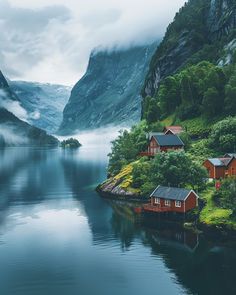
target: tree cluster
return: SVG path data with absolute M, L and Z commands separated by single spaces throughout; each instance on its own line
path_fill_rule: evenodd
M 191 160 L 189 156 L 185 152 L 172 151 L 167 153 L 161 153 L 157 154 L 153 160 L 149 161 L 145 158 L 140 160 L 139 162 L 133 165 L 133 170 L 132 174 L 133 178 L 133 186 L 141 189 L 142 194 L 149 194 L 153 189 L 159 185 L 178 187 L 184 187 L 189 186 L 193 189 L 201 189 L 204 185 L 204 180 L 207 176 L 206 170 L 200 165 Z
M 220 189 L 214 193 L 214 194 L 213 198 L 216 204 L 222 208 L 227 209 L 231 209 L 233 212 L 234 216 L 236 216 L 236 178 L 234 177 L 232 178 L 228 178 L 223 181 Z
M 215 124 L 212 128 L 209 139 L 209 147 L 215 150 L 222 152 L 235 152 L 236 150 L 236 117 L 229 117 Z
M 109 156 L 109 160 L 108 175 L 114 175 L 118 173 L 124 165 L 126 165 L 136 160 L 139 153 L 145 150 L 147 146 L 147 141 L 146 134 L 148 130 L 145 122 L 141 122 L 141 123 L 137 125 L 132 127 L 130 131 L 126 130 L 120 131 L 119 136 L 112 142 L 112 146 L 111 153 L 107 156 Z
M 219 117 L 223 115 L 236 115 L 236 101 L 235 97 L 236 93 L 236 65 L 231 65 L 224 69 L 205 61 L 204 61 L 196 65 L 188 66 L 177 74 L 167 77 L 162 83 L 155 97 L 156 98 L 146 97 L 143 103 L 143 116 L 149 124 L 175 113 L 176 117 L 182 120 L 190 119 L 198 116 L 203 115 L 210 120 L 215 117 Z

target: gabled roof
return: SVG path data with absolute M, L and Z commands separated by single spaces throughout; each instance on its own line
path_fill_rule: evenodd
M 180 138 L 176 135 L 166 135 L 163 134 L 159 135 L 155 135 L 153 136 L 157 143 L 161 146 L 184 146 L 184 144 Z
M 173 132 L 174 134 L 178 134 L 184 131 L 182 127 L 182 126 L 177 125 L 175 126 L 168 126 L 164 128 L 164 132 L 168 132 L 169 130 Z
M 171 187 L 158 186 L 151 195 L 150 197 L 156 197 L 160 198 L 173 200 L 182 201 L 186 200 L 190 193 L 192 192 L 198 197 L 196 193 L 194 191 L 188 189 Z
M 236 153 L 228 153 L 224 155 L 224 158 L 231 158 L 235 157 L 236 159 Z
M 223 158 L 212 158 L 207 160 L 212 163 L 215 167 L 227 167 L 233 159 L 235 157 L 229 158 L 230 157 L 226 158 L 225 157 Z
M 146 138 L 149 139 L 151 139 L 153 136 L 158 135 L 164 135 L 164 133 L 162 132 L 150 132 L 146 134 Z
M 207 160 L 212 164 L 217 167 L 225 166 L 223 162 L 218 158 L 211 158 Z
M 229 166 L 227 165 L 231 162 L 232 158 L 219 158 L 224 165 L 225 166 Z

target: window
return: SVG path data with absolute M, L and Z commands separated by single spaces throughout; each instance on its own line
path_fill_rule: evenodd
M 165 200 L 165 206 L 166 206 L 170 207 L 171 205 L 171 201 L 169 200 Z
M 160 198 L 155 198 L 154 200 L 154 204 L 160 204 Z
M 182 204 L 181 205 L 181 201 L 175 201 L 175 207 L 179 207 L 180 208 Z

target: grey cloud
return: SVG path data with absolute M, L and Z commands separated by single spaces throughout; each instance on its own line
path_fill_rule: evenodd
M 38 9 L 29 9 L 13 7 L 5 0 L 1 0 L 0 19 L 4 24 L 6 29 L 9 30 L 14 30 L 14 32 L 22 32 L 26 34 L 28 33 L 32 34 L 41 32 L 49 23 L 50 21 L 55 19 L 62 22 L 67 21 L 71 16 L 70 10 L 64 6 L 49 6 L 44 8 Z
M 90 53 L 96 47 L 110 49 L 115 47 L 124 48 L 134 45 L 139 45 L 152 42 L 162 37 L 168 24 L 173 18 L 175 13 L 186 0 L 118 0 L 48 0 L 0 0 L 0 67 L 11 79 L 31 80 L 43 82 L 51 82 L 71 85 L 75 83 L 85 71 Z M 53 3 L 53 6 L 47 6 L 47 3 Z
M 27 121 L 28 115 L 25 109 L 21 106 L 19 101 L 9 99 L 8 95 L 4 90 L 0 89 L 0 107 L 2 107 L 6 109 L 10 112 L 17 116 L 19 118 L 24 121 Z
M 1 30 L 0 39 L 0 68 L 10 77 L 18 76 L 20 78 L 27 71 L 34 66 L 36 66 L 44 57 L 47 53 L 44 33 L 53 22 L 64 23 L 70 19 L 71 15 L 68 8 L 61 6 L 51 6 L 40 9 L 28 9 L 12 7 L 6 0 L 0 0 L 0 32 Z

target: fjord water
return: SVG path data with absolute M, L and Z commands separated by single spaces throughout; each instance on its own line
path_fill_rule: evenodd
M 236 294 L 236 249 L 231 243 L 211 242 L 202 237 L 170 228 L 158 229 L 150 228 L 135 220 L 121 204 L 108 202 L 100 198 L 94 190 L 97 184 L 106 178 L 107 154 L 110 146 L 96 143 L 96 145 L 85 145 L 77 151 L 71 150 L 32 148 L 7 148 L 0 151 L 0 295 L 7 295 L 70 295 L 79 294 L 86 295 L 99 294 L 103 295 L 110 294 L 154 294 L 165 295 L 188 294 Z

